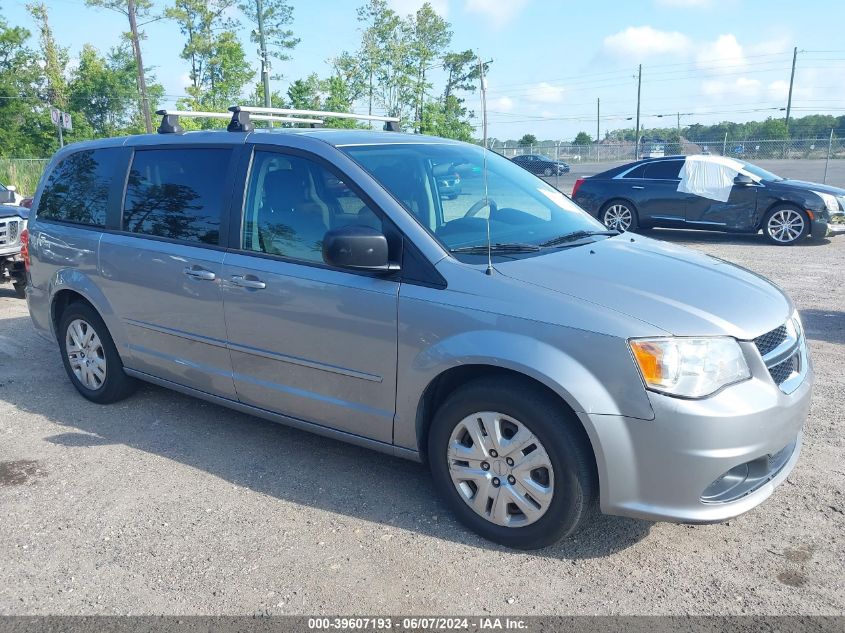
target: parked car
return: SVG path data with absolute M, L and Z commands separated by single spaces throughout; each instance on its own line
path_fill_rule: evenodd
M 21 236 L 27 226 L 29 209 L 7 205 L 0 205 L 0 283 L 12 283 L 17 295 L 22 298 L 25 294 L 26 276 L 24 266 L 24 260 L 21 254 L 22 247 Z
M 0 205 L 20 206 L 22 198 L 17 192 L 15 185 L 5 185 L 0 182 Z
M 680 522 L 715 522 L 746 512 L 766 499 L 789 474 L 798 459 L 814 375 L 799 314 L 786 293 L 756 274 L 684 248 L 610 231 L 551 186 L 506 159 L 470 144 L 423 136 L 361 130 L 299 130 L 177 133 L 106 139 L 69 145 L 53 157 L 39 184 L 28 232 L 28 306 L 37 331 L 58 345 L 68 378 L 83 397 L 102 404 L 123 400 L 141 379 L 264 418 L 430 465 L 435 487 L 461 521 L 488 539 L 517 548 L 544 547 L 575 531 L 596 504 L 607 514 Z M 486 170 L 485 186 L 462 214 L 445 216 L 434 175 L 438 165 L 469 165 Z M 355 195 L 340 205 L 326 184 L 328 171 Z
M 516 156 L 512 159 L 513 162 L 534 174 L 547 176 L 567 174 L 570 170 L 570 166 L 566 163 L 562 161 L 556 161 L 540 155 L 527 154 Z
M 634 231 L 639 228 L 660 227 L 693 228 L 755 234 L 761 230 L 770 242 L 780 245 L 796 244 L 809 235 L 818 238 L 845 232 L 845 190 L 827 185 L 782 178 L 748 162 L 719 156 L 696 155 L 639 161 L 611 169 L 591 177 L 577 180 L 571 194 L 574 201 L 610 228 L 622 231 Z
M 437 177 L 437 187 L 439 195 L 445 199 L 454 200 L 462 193 L 462 180 L 458 172 L 453 172 Z

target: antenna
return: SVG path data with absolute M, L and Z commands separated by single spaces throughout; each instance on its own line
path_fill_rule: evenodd
M 484 65 L 479 55 L 477 56 L 479 68 L 480 90 L 482 117 L 483 164 L 482 174 L 484 193 L 484 202 L 488 209 L 486 228 L 488 265 L 485 274 L 492 275 L 493 270 L 492 261 L 492 249 L 490 229 L 490 214 L 491 210 L 489 205 L 488 186 L 487 152 L 488 133 L 487 122 L 486 93 L 487 86 L 484 74 Z

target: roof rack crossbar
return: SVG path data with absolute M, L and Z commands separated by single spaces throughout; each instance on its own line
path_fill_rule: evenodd
M 391 131 L 400 131 L 400 118 L 377 115 L 368 115 L 349 113 L 327 111 L 251 106 L 239 106 L 231 106 L 229 110 L 235 113 L 243 112 L 248 113 L 254 118 L 258 117 L 254 115 L 269 114 L 314 117 L 324 117 L 359 120 L 366 121 L 375 121 L 385 123 L 384 129 Z
M 179 122 L 179 117 L 200 118 L 231 119 L 227 127 L 228 131 L 244 132 L 251 131 L 255 127 L 250 123 L 250 119 L 272 121 L 281 123 L 322 124 L 322 120 L 310 118 L 289 117 L 259 114 L 251 117 L 247 111 L 214 112 L 160 109 L 155 113 L 163 117 L 158 130 L 159 134 L 176 133 L 182 133 L 183 129 Z

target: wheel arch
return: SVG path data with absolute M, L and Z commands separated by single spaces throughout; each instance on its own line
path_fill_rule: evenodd
M 812 221 L 807 215 L 807 210 L 803 208 L 800 204 L 790 200 L 780 200 L 774 200 L 760 215 L 756 229 L 759 231 L 764 229 L 764 225 L 767 217 L 770 213 L 779 208 L 791 208 L 801 213 L 805 216 L 808 223 Z
M 622 202 L 629 206 L 633 213 L 635 214 L 638 221 L 640 220 L 640 214 L 637 205 L 629 198 L 622 196 L 614 196 L 600 205 L 598 213 L 600 221 L 603 221 L 601 217 L 609 206 L 616 202 Z
M 120 322 L 113 310 L 111 304 L 100 289 L 89 276 L 77 269 L 65 269 L 57 272 L 49 284 L 50 308 L 50 324 L 54 337 L 58 337 L 58 326 L 61 313 L 69 305 L 76 301 L 80 301 L 89 305 L 100 317 L 108 329 L 121 357 L 125 355 L 123 330 Z

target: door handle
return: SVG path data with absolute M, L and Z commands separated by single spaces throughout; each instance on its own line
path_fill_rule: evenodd
M 256 278 L 252 278 L 251 276 L 242 276 L 238 275 L 231 277 L 231 283 L 236 286 L 253 289 L 262 289 L 266 288 L 266 283 Z
M 201 280 L 212 281 L 216 278 L 215 273 L 211 271 L 199 268 L 186 267 L 183 271 L 185 275 Z
M 639 186 L 635 185 L 631 187 L 633 188 L 632 189 L 642 190 L 646 187 L 642 186 Z

